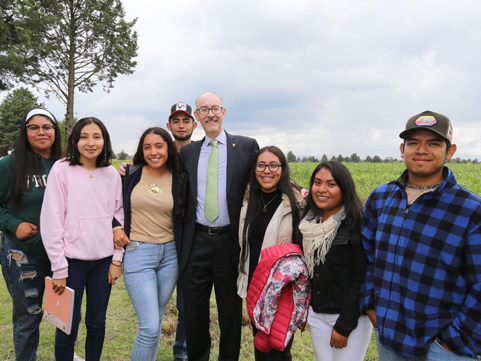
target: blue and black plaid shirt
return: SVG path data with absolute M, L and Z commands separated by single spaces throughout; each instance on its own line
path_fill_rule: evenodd
M 422 195 L 408 209 L 405 188 L 407 170 L 397 181 L 380 186 L 373 191 L 366 202 L 362 231 L 364 247 L 369 261 L 366 282 L 362 290 L 365 298 L 361 300 L 361 310 L 376 309 L 380 340 L 383 344 L 408 357 L 426 355 L 432 342 L 438 337 L 458 355 L 475 355 L 481 353 L 481 198 L 457 184 L 452 171 L 445 167 L 443 172 L 444 180 L 436 190 Z

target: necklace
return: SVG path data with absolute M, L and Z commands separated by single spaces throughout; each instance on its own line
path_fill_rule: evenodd
M 261 194 L 261 199 L 264 206 L 263 205 L 262 212 L 266 212 L 267 210 L 267 206 L 276 198 L 279 193 L 278 193 L 266 204 Z
M 83 167 L 81 168 L 84 168 L 89 174 L 89 178 L 93 178 L 93 174 L 97 169 L 97 168 L 93 170 L 89 170 Z
M 408 184 L 407 183 L 405 189 L 408 199 L 408 205 L 410 206 L 422 195 L 436 190 L 439 186 L 441 182 L 433 185 L 424 186 L 420 186 Z
M 406 188 L 414 189 L 415 190 L 422 191 L 423 193 L 431 191 L 435 189 L 439 186 L 441 182 L 439 182 L 439 183 L 431 185 L 423 186 L 414 185 L 410 184 L 406 184 Z
M 162 187 L 155 184 L 148 184 L 144 185 L 148 188 L 148 192 L 154 197 L 162 193 L 163 189 Z

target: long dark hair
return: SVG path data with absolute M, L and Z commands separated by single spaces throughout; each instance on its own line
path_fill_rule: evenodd
M 92 123 L 98 125 L 101 131 L 104 142 L 103 150 L 96 159 L 96 167 L 105 167 L 109 166 L 114 155 L 109 134 L 103 122 L 94 117 L 86 117 L 81 119 L 75 124 L 71 134 L 70 135 L 68 140 L 66 161 L 68 161 L 70 165 L 82 165 L 80 158 L 80 154 L 77 147 L 78 142 L 79 142 L 82 129 L 87 125 Z
M 276 188 L 284 194 L 286 194 L 289 200 L 292 211 L 292 242 L 296 244 L 299 232 L 298 227 L 300 220 L 300 212 L 293 189 L 297 187 L 291 180 L 290 173 L 290 169 L 286 158 L 282 150 L 275 146 L 265 146 L 257 152 L 256 163 L 260 155 L 265 152 L 269 152 L 272 153 L 278 157 L 282 168 L 281 175 Z M 242 249 L 241 260 L 239 266 L 241 272 L 245 273 L 244 265 L 247 257 L 246 244 L 247 246 L 247 229 L 251 222 L 260 212 L 262 207 L 261 200 L 261 188 L 256 177 L 255 165 L 251 168 L 250 181 L 250 189 L 245 220 L 242 236 L 242 241 L 243 245 Z
M 140 139 L 138 145 L 136 152 L 133 158 L 133 165 L 148 165 L 143 154 L 143 145 L 145 138 L 148 134 L 155 134 L 160 136 L 167 144 L 168 158 L 166 164 L 167 168 L 171 173 L 176 175 L 178 180 L 177 183 L 177 192 L 178 204 L 177 217 L 183 222 L 185 214 L 184 203 L 184 189 L 185 179 L 183 171 L 183 167 L 178 153 L 170 135 L 167 131 L 159 127 L 151 127 L 145 130 Z
M 331 173 L 335 181 L 341 190 L 343 199 L 343 203 L 346 213 L 345 219 L 351 229 L 359 228 L 361 223 L 363 206 L 356 192 L 355 184 L 351 174 L 347 168 L 342 163 L 335 161 L 327 161 L 325 162 L 321 162 L 314 170 L 310 178 L 309 195 L 303 217 L 312 209 L 317 214 L 321 214 L 322 210 L 318 208 L 313 199 L 312 189 L 316 174 L 322 169 L 328 169 Z
M 15 143 L 14 152 L 14 156 L 9 159 L 13 162 L 13 173 L 10 200 L 18 207 L 23 208 L 22 198 L 22 194 L 31 190 L 34 183 L 32 179 L 34 175 L 38 175 L 45 166 L 43 158 L 34 152 L 28 140 L 26 126 L 29 120 L 34 116 L 42 116 L 49 120 L 55 128 L 55 137 L 51 149 L 51 158 L 54 162 L 61 158 L 61 132 L 57 121 L 53 114 L 41 108 L 34 108 L 27 111 L 21 123 L 19 135 Z M 40 110 L 43 112 L 48 112 L 50 116 L 43 114 L 36 114 L 32 115 L 27 119 L 28 114 L 36 110 Z M 39 187 L 45 187 L 42 183 Z

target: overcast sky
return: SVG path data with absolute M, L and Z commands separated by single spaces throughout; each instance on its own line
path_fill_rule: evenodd
M 437 111 L 450 117 L 454 128 L 454 141 L 458 146 L 457 157 L 481 159 L 481 50 L 480 1 L 368 0 L 359 1 L 249 0 L 237 1 L 203 0 L 150 1 L 123 0 L 128 20 L 138 17 L 139 54 L 134 75 L 117 77 L 114 88 L 108 95 L 99 88 L 93 93 L 76 95 L 75 112 L 77 117 L 96 116 L 105 122 L 113 140 L 114 151 L 132 153 L 143 130 L 152 125 L 165 126 L 171 105 L 182 100 L 194 106 L 195 97 L 206 91 L 214 91 L 223 97 L 227 111 L 223 126 L 230 133 L 255 137 L 261 146 L 275 144 L 287 153 L 290 149 L 297 155 L 349 155 L 355 152 L 363 158 L 368 155 L 399 158 L 399 135 L 409 117 L 425 110 Z M 66 111 L 55 98 L 44 100 L 49 108 L 61 119 Z M 200 125 L 193 138 L 200 139 L 204 133 Z

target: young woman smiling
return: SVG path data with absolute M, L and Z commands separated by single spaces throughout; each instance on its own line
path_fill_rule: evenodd
M 44 290 L 44 278 L 50 273 L 50 262 L 45 251 L 39 231 L 40 212 L 47 182 L 47 177 L 54 162 L 61 157 L 60 129 L 54 116 L 46 109 L 36 108 L 27 112 L 21 124 L 20 130 L 13 152 L 0 160 L 0 216 L 1 244 L 0 261 L 7 288 L 12 298 L 13 304 L 12 318 L 13 326 L 13 341 L 16 360 L 35 360 L 39 341 L 39 327 L 42 317 L 42 301 Z
M 138 318 L 138 331 L 131 355 L 132 361 L 156 361 L 165 309 L 177 283 L 178 269 L 176 242 L 178 246 L 183 215 L 183 206 L 184 182 L 177 150 L 169 134 L 162 128 L 154 127 L 146 130 L 141 136 L 133 161 L 134 167 L 127 165 L 126 174 L 123 180 L 124 189 L 123 193 L 125 217 L 125 231 L 129 239 L 117 240 L 116 247 L 125 247 L 124 272 L 125 284 Z
M 100 360 L 104 341 L 106 314 L 111 287 L 121 275 L 123 250 L 114 250 L 113 239 L 124 235 L 121 225 L 123 218 L 121 179 L 116 170 L 110 164 L 113 153 L 108 132 L 103 123 L 98 118 L 88 117 L 79 120 L 74 127 L 68 141 L 67 158 L 54 164 L 48 178 L 49 186 L 46 191 L 40 219 L 42 237 L 46 250 L 51 262 L 53 290 L 61 295 L 67 285 L 75 290 L 75 299 L 71 335 L 57 329 L 55 341 L 55 360 L 60 361 L 72 361 L 74 354 L 74 345 L 77 337 L 83 293 L 85 289 L 87 294 L 87 304 L 85 318 L 87 333 L 85 348 L 86 360 L 93 361 Z
M 310 191 L 304 217 L 300 224 L 299 228 L 303 236 L 303 247 L 312 284 L 312 294 L 311 305 L 308 319 L 313 347 L 318 361 L 339 361 L 346 360 L 359 361 L 363 360 L 370 340 L 372 326 L 367 316 L 360 314 L 360 288 L 364 281 L 366 272 L 366 258 L 361 239 L 361 227 L 362 205 L 356 193 L 354 182 L 348 169 L 341 163 L 331 161 L 320 163 L 313 172 L 310 181 Z
M 300 193 L 299 187 L 292 182 L 290 176 L 290 170 L 285 156 L 281 150 L 274 146 L 268 146 L 259 150 L 256 161 L 251 173 L 250 181 L 245 194 L 241 211 L 239 227 L 240 252 L 239 273 L 237 284 L 239 297 L 246 298 L 248 286 L 260 259 L 261 251 L 268 247 L 280 244 L 296 242 L 300 218 L 305 202 Z M 273 350 L 268 353 L 264 353 L 259 350 L 255 349 L 255 360 L 292 360 L 290 351 L 292 340 L 284 351 Z M 254 335 L 258 332 L 253 326 Z

